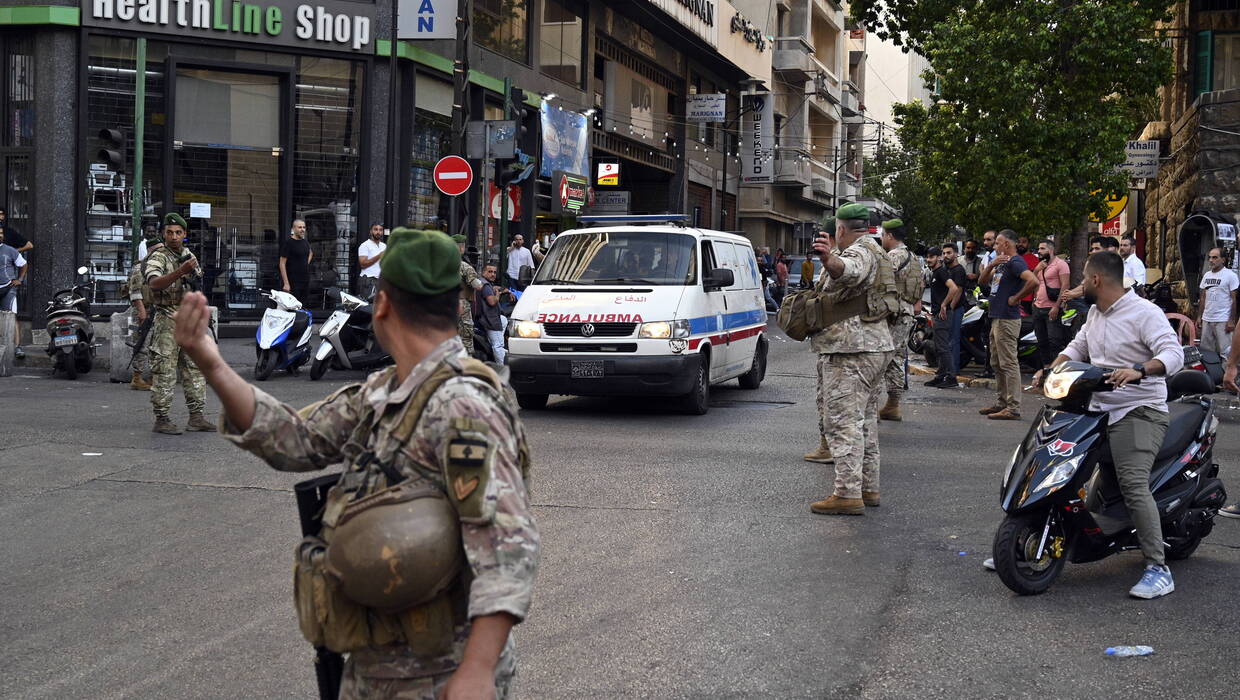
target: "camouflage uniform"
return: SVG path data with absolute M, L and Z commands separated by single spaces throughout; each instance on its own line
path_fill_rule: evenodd
M 418 658 L 403 644 L 350 653 L 346 665 L 340 698 L 396 698 L 403 700 L 434 698 L 459 665 L 474 617 L 505 613 L 524 620 L 530 604 L 539 555 L 539 536 L 520 469 L 519 452 L 524 444 L 524 430 L 511 404 L 484 381 L 458 376 L 443 383 L 428 402 L 414 432 L 392 465 L 417 485 L 429 484 L 448 494 L 442 462 L 457 422 L 469 418 L 473 430 L 484 430 L 496 449 L 489 465 L 484 522 L 461 520 L 461 536 L 471 575 L 459 577 L 452 592 L 469 601 L 454 611 L 454 639 L 451 652 L 435 658 Z M 386 439 L 404 415 L 400 408 L 441 363 L 453 363 L 466 356 L 458 339 L 450 338 L 419 363 L 404 382 L 396 386 L 395 367 L 374 373 L 364 383 L 347 386 L 320 402 L 298 412 L 255 388 L 256 412 L 250 429 L 241 434 L 225 422 L 221 431 L 226 438 L 282 471 L 306 471 L 342 466 Z M 515 650 L 510 636 L 496 670 L 498 698 L 507 698 L 515 671 Z M 374 423 L 370 445 L 358 445 L 348 439 L 361 421 Z
M 900 303 L 901 311 L 899 315 L 888 317 L 888 322 L 894 348 L 893 353 L 885 371 L 886 389 L 889 396 L 900 397 L 905 390 L 906 372 L 906 361 L 908 354 L 908 339 L 914 324 L 914 304 L 901 298 Z M 896 247 L 886 253 L 895 270 L 897 288 L 902 288 L 908 278 L 923 275 L 922 264 L 903 243 L 898 243 Z
M 462 260 L 460 264 L 461 288 L 461 302 L 459 311 L 458 326 L 459 335 L 468 354 L 473 355 L 473 325 L 472 302 L 474 291 L 482 289 L 484 283 L 482 278 L 470 264 Z
M 132 267 L 126 284 L 128 297 L 131 302 L 130 317 L 129 321 L 131 328 L 137 329 L 140 325 L 137 319 L 136 309 L 132 307 L 132 302 L 141 300 L 149 316 L 154 313 L 152 302 L 151 291 L 142 276 L 142 268 L 145 261 L 136 261 Z M 133 371 L 146 377 L 151 375 L 150 347 L 152 334 L 149 330 L 141 346 L 133 348 L 133 354 L 132 367 Z M 137 339 L 137 333 L 135 329 L 131 342 Z
M 175 323 L 173 317 L 184 295 L 191 289 L 186 276 L 176 280 L 163 290 L 150 289 L 153 306 L 149 311 L 155 316 L 149 336 L 149 347 L 152 358 L 152 379 L 151 402 L 156 417 L 166 419 L 170 412 L 179 370 L 187 408 L 191 415 L 203 413 L 205 405 L 205 380 L 193 361 L 177 344 L 174 337 Z M 143 275 L 147 288 L 154 279 L 169 274 L 180 266 L 182 256 L 194 256 L 187 250 L 174 251 L 165 246 L 152 251 L 143 263 Z M 189 274 L 201 278 L 201 268 Z
M 810 337 L 811 346 L 817 355 L 818 380 L 817 395 L 821 432 L 835 461 L 836 476 L 834 494 L 841 498 L 860 499 L 862 491 L 878 491 L 880 458 L 877 435 L 877 399 L 881 390 L 884 371 L 894 346 L 887 321 L 865 322 L 858 315 L 843 320 Z M 836 280 L 823 273 L 817 284 L 833 303 L 845 301 L 865 293 L 875 282 L 879 264 L 890 264 L 880 246 L 869 236 L 864 235 L 837 256 L 844 264 L 844 273 Z

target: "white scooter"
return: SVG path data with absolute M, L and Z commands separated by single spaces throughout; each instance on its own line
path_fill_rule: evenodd
M 379 344 L 373 332 L 371 315 L 372 307 L 366 300 L 338 290 L 330 290 L 329 296 L 339 295 L 339 305 L 319 330 L 320 342 L 310 369 L 310 380 L 319 380 L 329 368 L 342 369 L 359 369 L 364 370 L 390 363 L 390 356 Z
M 254 375 L 257 380 L 264 381 L 278 368 L 288 369 L 294 375 L 298 374 L 300 366 L 310 359 L 310 341 L 312 336 L 313 316 L 309 311 L 302 309 L 302 304 L 295 296 L 287 292 L 274 290 L 261 294 L 273 303 L 265 312 L 256 332 L 256 360 Z

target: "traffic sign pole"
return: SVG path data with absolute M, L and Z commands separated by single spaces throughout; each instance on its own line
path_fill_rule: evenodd
M 507 182 L 502 182 L 498 172 L 498 168 L 494 168 L 495 172 L 493 176 L 500 187 L 500 213 L 498 251 L 499 256 L 498 267 L 501 282 L 506 282 L 506 254 L 508 230 L 508 186 Z M 512 119 L 512 80 L 507 76 L 504 80 L 504 117 L 506 121 Z M 488 137 L 488 148 L 490 142 Z

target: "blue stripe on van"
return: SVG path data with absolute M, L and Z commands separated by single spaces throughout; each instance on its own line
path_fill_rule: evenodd
M 766 319 L 766 312 L 761 308 L 748 311 L 731 313 L 722 315 L 723 324 L 720 328 L 718 316 L 707 316 L 689 319 L 690 331 L 691 335 L 700 335 L 765 323 Z

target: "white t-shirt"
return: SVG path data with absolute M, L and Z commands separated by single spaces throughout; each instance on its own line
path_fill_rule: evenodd
M 383 252 L 386 248 L 386 243 L 382 242 L 377 243 L 372 239 L 368 239 L 359 246 L 358 253 L 360 257 L 372 258 Z M 380 275 L 380 263 L 376 262 L 360 271 L 360 276 L 378 278 Z
M 1231 293 L 1240 287 L 1240 279 L 1231 269 L 1223 268 L 1218 272 L 1208 271 L 1203 274 L 1200 285 L 1204 298 L 1204 310 L 1201 319 L 1206 322 L 1224 322 L 1230 320 L 1231 306 Z
M 508 253 L 506 274 L 513 280 L 519 279 L 520 271 L 522 266 L 534 267 L 534 261 L 530 249 L 523 247 L 522 248 L 510 249 Z
M 1146 284 L 1147 275 L 1145 263 L 1134 253 L 1124 260 L 1124 276 L 1135 280 L 1137 284 L 1142 285 Z

